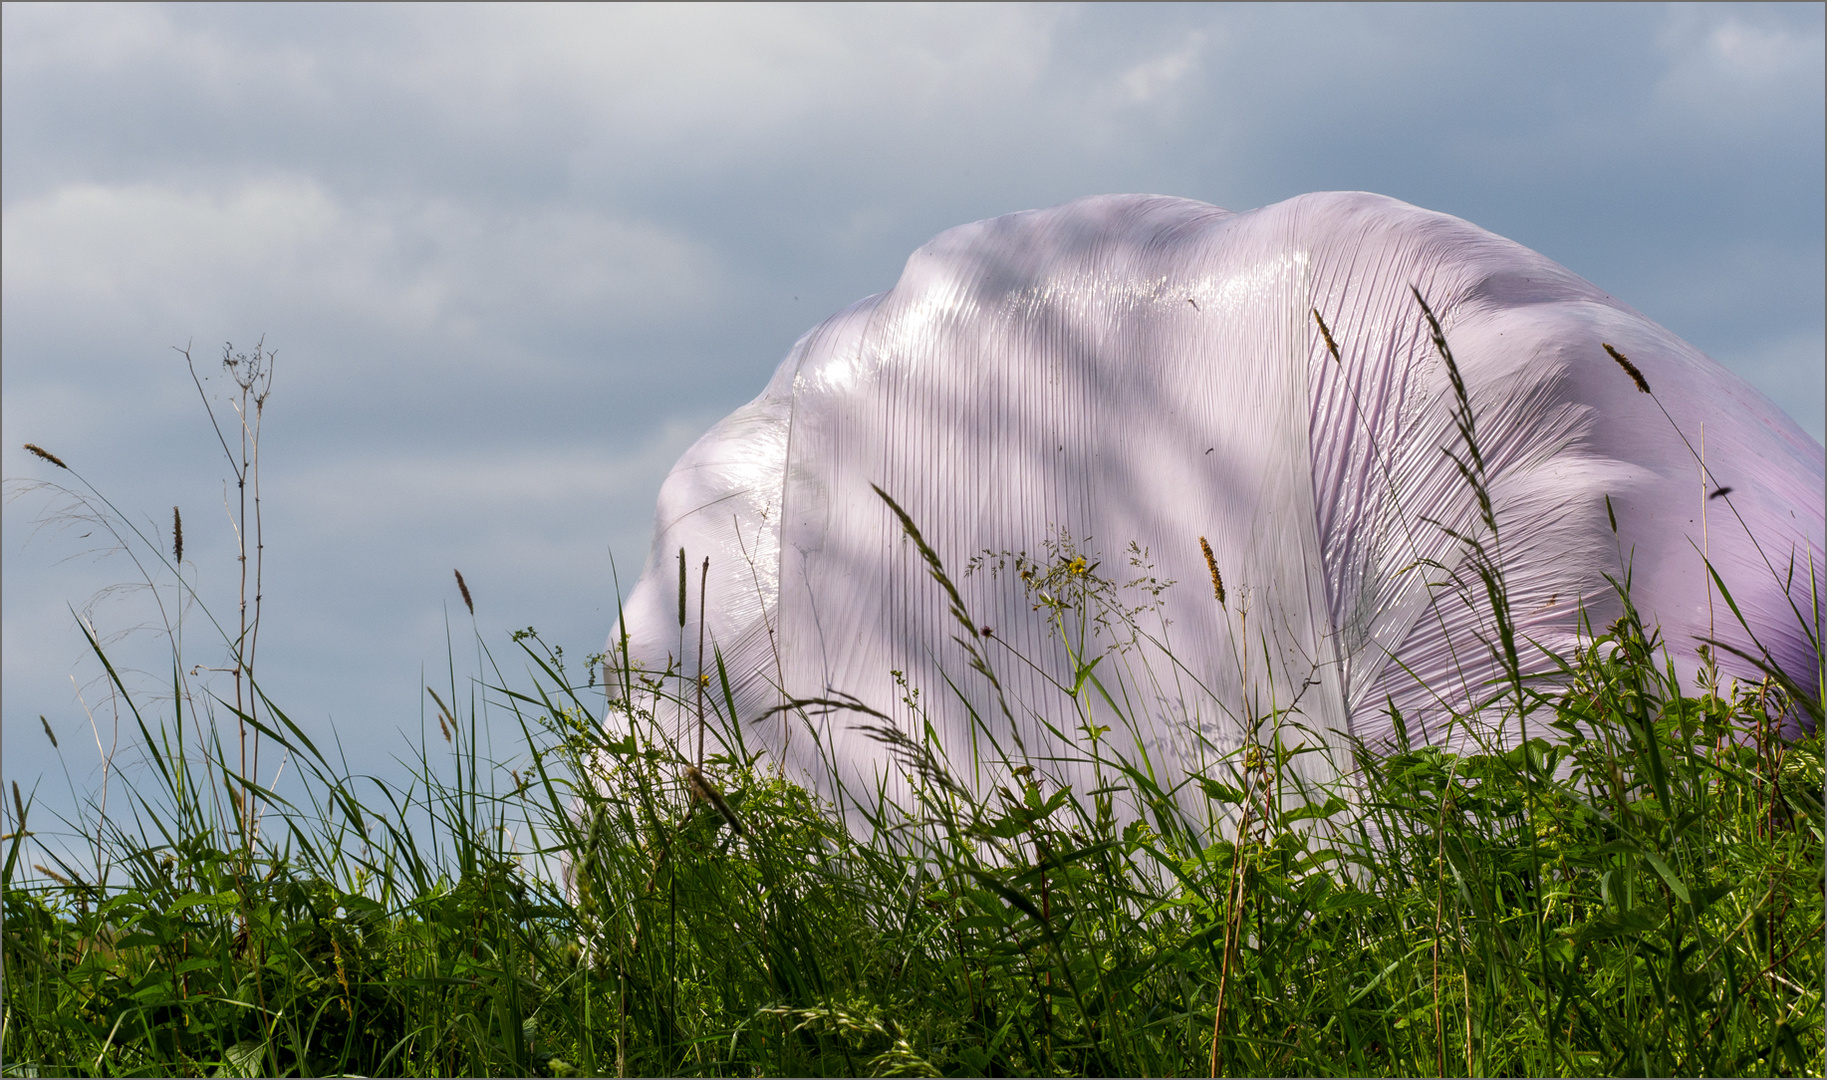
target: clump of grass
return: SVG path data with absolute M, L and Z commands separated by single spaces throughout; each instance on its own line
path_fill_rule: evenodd
M 886 745 L 908 781 L 904 797 L 840 788 L 830 803 L 770 766 L 750 740 L 761 718 L 738 717 L 721 655 L 705 670 L 642 674 L 624 654 L 579 686 L 560 650 L 521 630 L 504 665 L 478 633 L 476 670 L 426 694 L 443 736 L 423 738 L 403 784 L 350 775 L 245 676 L 253 707 L 173 687 L 169 715 L 144 714 L 93 635 L 90 651 L 131 711 L 145 760 L 126 813 L 87 806 L 66 827 L 98 850 L 89 874 L 34 837 L 33 803 L 15 788 L 3 866 L 5 999 L 0 1048 L 9 1072 L 425 1075 L 932 1074 L 1819 1074 L 1823 1068 L 1823 749 L 1819 723 L 1800 739 L 1779 737 L 1784 718 L 1820 707 L 1779 676 L 1689 692 L 1619 578 L 1620 619 L 1588 632 L 1551 681 L 1528 680 L 1514 662 L 1486 706 L 1532 726 L 1508 745 L 1470 754 L 1410 743 L 1399 714 L 1395 747 L 1350 746 L 1333 785 L 1292 785 L 1295 732 L 1270 714 L 1238 751 L 1178 788 L 1112 748 L 1110 724 L 1139 724 L 1074 625 L 1122 628 L 1138 611 L 1068 543 L 1018 567 L 1069 649 L 1062 685 L 1101 711 L 1053 719 L 1058 743 L 1090 766 L 1095 788 L 1058 787 L 994 717 L 976 717 L 984 759 L 952 763 L 926 723 L 903 729 L 868 704 L 832 693 L 783 710 L 818 740 L 821 721 L 845 714 Z M 1000 687 L 981 635 L 941 558 L 899 513 L 959 624 L 976 676 Z M 232 737 L 248 726 L 295 764 L 283 789 L 242 773 Z M 1493 518 L 1469 561 L 1489 604 L 1504 606 Z M 1472 414 L 1454 367 L 1466 481 L 1483 483 Z M 906 686 L 910 713 L 970 707 L 965 694 L 935 703 Z M 491 732 L 513 735 L 511 754 L 490 756 Z M 680 636 L 690 622 L 681 552 Z M 266 813 L 266 827 L 250 830 L 239 807 Z

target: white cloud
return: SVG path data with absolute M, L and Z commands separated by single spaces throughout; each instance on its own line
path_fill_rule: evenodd
M 691 5 L 665 6 L 542 7 L 529 15 L 518 9 L 482 9 L 473 13 L 486 34 L 463 33 L 462 44 L 414 73 L 424 88 L 449 88 L 456 66 L 482 77 L 463 80 L 496 100 L 535 97 L 579 103 L 593 117 L 645 142 L 669 143 L 709 136 L 722 144 L 705 149 L 721 153 L 797 134 L 806 120 L 929 111 L 963 98 L 980 105 L 986 92 L 1008 92 L 1032 83 L 1043 66 L 1061 10 L 1036 7 L 891 7 L 862 10 L 828 6 Z
M 85 314 L 134 323 L 194 305 L 201 296 L 218 296 L 230 303 L 244 302 L 246 296 L 222 296 L 298 261 L 304 253 L 324 248 L 331 234 L 344 232 L 344 250 L 351 246 L 337 207 L 308 181 L 254 183 L 224 194 L 184 193 L 153 185 L 106 186 L 89 183 L 69 184 L 40 197 L 13 202 L 5 209 L 0 258 L 8 301 L 42 313 L 49 304 L 67 308 L 63 315 Z M 341 279 L 340 274 L 314 286 L 320 289 Z
M 178 96 L 226 110 L 288 98 L 327 105 L 337 73 L 325 54 L 296 39 L 262 40 L 175 4 L 65 4 L 6 4 L 4 53 L 8 91 L 60 85 L 72 99 L 125 84 L 137 91 L 135 99 L 121 103 L 133 110 Z
M 621 168 L 739 160 L 785 141 L 825 137 L 834 123 L 890 126 L 912 118 L 945 123 L 955 110 L 1017 104 L 1046 68 L 1055 29 L 1072 14 L 1058 7 L 683 5 L 518 5 L 345 9 L 238 9 L 219 14 L 181 7 L 8 10 L 6 58 L 11 85 L 134 82 L 152 95 L 247 112 L 300 107 L 342 112 L 357 123 L 377 111 L 432 125 L 438 137 L 523 145 L 528 134 L 548 141 L 544 153 L 666 146 L 670 161 L 619 161 Z
M 1768 12 L 1744 14 L 1734 8 L 1693 8 L 1673 6 L 1659 41 L 1670 63 L 1655 89 L 1665 105 L 1690 119 L 1702 118 L 1724 129 L 1735 127 L 1757 130 L 1796 120 L 1794 106 L 1798 99 L 1815 98 L 1814 116 L 1819 117 L 1818 99 L 1827 65 L 1827 41 L 1818 22 L 1798 23 L 1768 17 Z
M 636 496 L 651 499 L 668 469 L 716 417 L 669 418 L 633 446 L 620 450 L 598 443 L 491 444 L 466 450 L 441 449 L 436 453 L 394 453 L 378 460 L 356 453 L 296 465 L 268 484 L 273 504 L 287 507 L 286 514 L 310 531 L 316 542 L 354 544 L 388 532 L 405 534 L 461 520 L 469 531 L 468 543 L 479 543 L 519 528 L 529 519 L 557 507 L 601 507 Z
M 116 70 L 150 53 L 170 52 L 176 44 L 176 33 L 165 11 L 157 6 L 140 4 L 106 5 L 48 3 L 8 5 L 4 8 L 4 35 L 0 50 L 10 78 L 26 82 L 49 73 L 78 70 L 88 73 L 103 73 Z
M 8 308 L 33 312 L 33 322 L 101 324 L 167 336 L 201 325 L 335 323 L 390 337 L 468 341 L 514 328 L 583 321 L 605 332 L 658 318 L 679 317 L 719 301 L 723 281 L 714 256 L 700 245 L 650 222 L 566 206 L 467 205 L 442 197 L 414 207 L 399 200 L 341 200 L 309 177 L 279 176 L 202 192 L 155 184 L 117 185 L 74 183 L 7 206 L 0 255 Z
M 1204 31 L 1194 30 L 1183 43 L 1160 55 L 1151 58 L 1130 68 L 1122 74 L 1119 82 L 1130 103 L 1142 106 L 1181 89 L 1197 67 L 1206 43 Z

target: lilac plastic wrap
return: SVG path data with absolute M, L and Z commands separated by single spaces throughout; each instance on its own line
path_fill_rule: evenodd
M 964 571 L 980 552 L 1031 552 L 1068 535 L 1101 577 L 1129 580 L 1131 541 L 1171 586 L 1141 621 L 1144 637 L 1095 671 L 1134 722 L 1105 735 L 1113 750 L 1147 757 L 1163 779 L 1198 771 L 1243 739 L 1247 718 L 1277 709 L 1338 749 L 1339 733 L 1387 740 L 1393 703 L 1416 742 L 1463 738 L 1441 726 L 1496 674 L 1482 594 L 1444 586 L 1465 553 L 1448 529 L 1478 534 L 1476 499 L 1445 451 L 1458 446 L 1451 387 L 1410 285 L 1438 312 L 1467 385 L 1499 524 L 1497 544 L 1528 669 L 1576 644 L 1580 608 L 1601 628 L 1620 610 L 1605 577 L 1630 565 L 1634 599 L 1690 674 L 1703 635 L 1755 651 L 1702 570 L 1704 548 L 1775 661 L 1812 684 L 1818 661 L 1802 621 L 1822 622 L 1808 582 L 1823 570 L 1823 450 L 1764 396 L 1664 329 L 1543 256 L 1460 220 L 1371 194 L 1330 192 L 1239 214 L 1175 197 L 1107 196 L 956 227 L 913 253 L 896 287 L 836 314 L 797 342 L 762 394 L 696 442 L 662 487 L 653 552 L 610 643 L 648 671 L 696 673 L 700 564 L 710 558 L 705 639 L 720 649 L 748 739 L 828 785 L 806 720 L 750 721 L 788 699 L 850 695 L 921 734 L 894 673 L 903 673 L 960 773 L 968 776 L 974 738 L 1008 726 L 987 681 L 972 670 L 948 601 L 872 483 L 894 496 L 945 562 L 974 620 L 992 631 L 974 642 L 1000 677 L 1023 749 L 1059 782 L 1086 785 L 1081 766 L 1055 760 L 1060 732 L 1113 721 L 1101 695 L 1071 696 L 1075 662 L 1015 572 Z M 894 783 L 899 767 L 859 714 L 837 712 L 810 721 L 848 784 Z M 679 627 L 677 551 L 690 562 L 689 626 Z M 1628 355 L 1656 393 L 1642 394 L 1601 343 Z M 1224 575 L 1226 604 L 1216 602 L 1200 538 Z M 1696 456 L 1704 427 L 1705 466 L 1730 499 L 1711 499 Z M 1329 324 L 1343 363 L 1330 356 L 1313 310 Z M 1111 643 L 1093 634 L 1083 646 L 1088 661 Z M 1728 674 L 1752 670 L 1724 655 Z

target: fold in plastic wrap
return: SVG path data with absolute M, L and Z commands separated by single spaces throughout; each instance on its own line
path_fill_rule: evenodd
M 1271 713 L 1339 750 L 1344 734 L 1386 745 L 1398 709 L 1414 742 L 1461 744 L 1474 728 L 1445 722 L 1485 695 L 1498 672 L 1489 607 L 1454 533 L 1478 538 L 1499 556 L 1527 671 L 1577 647 L 1583 618 L 1601 629 L 1621 611 L 1607 577 L 1630 576 L 1634 601 L 1691 676 L 1699 640 L 1710 636 L 1813 681 L 1821 609 L 1808 584 L 1823 569 L 1823 450 L 1770 401 L 1666 330 L 1545 257 L 1462 221 L 1376 195 L 1314 194 L 1242 214 L 1174 197 L 1106 196 L 960 226 L 916 251 L 895 287 L 836 314 L 796 343 L 760 397 L 716 426 L 681 459 L 662 487 L 653 552 L 609 645 L 651 676 L 711 674 L 714 700 L 724 698 L 714 656 L 698 661 L 699 578 L 707 556 L 705 651 L 720 650 L 747 739 L 830 790 L 830 761 L 853 790 L 896 785 L 901 766 L 860 711 L 765 714 L 790 699 L 852 697 L 922 739 L 927 722 L 961 778 L 994 740 L 1083 791 L 1093 782 L 1064 740 L 1106 724 L 1106 750 L 1147 762 L 1165 782 L 1203 770 Z M 1127 727 L 1100 693 L 1072 694 L 1078 665 L 1106 652 L 1119 634 L 1062 632 L 1010 562 L 975 556 L 1025 552 L 1043 567 L 1064 543 L 1103 579 L 1174 581 L 1138 619 L 1142 637 L 1093 672 L 1128 715 Z M 1410 286 L 1438 313 L 1468 389 L 1499 534 L 1481 534 L 1476 498 L 1448 451 L 1463 457 L 1451 385 Z M 1000 678 L 1009 712 L 971 662 L 949 600 L 873 484 L 895 498 L 945 563 L 979 632 L 970 641 Z M 1754 644 L 1707 580 L 1706 553 L 1761 643 Z M 678 549 L 689 564 L 688 626 L 679 626 Z M 1643 394 L 1603 345 L 1628 356 L 1655 393 Z M 1200 540 L 1208 541 L 1228 594 L 1218 603 Z M 1753 676 L 1751 666 L 1720 650 L 1726 674 Z M 689 704 L 660 719 L 690 728 Z M 1329 352 L 1316 310 L 1341 350 Z

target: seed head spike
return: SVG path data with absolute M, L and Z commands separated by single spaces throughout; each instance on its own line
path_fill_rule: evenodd
M 1220 604 L 1224 606 L 1226 599 L 1226 594 L 1221 575 L 1216 562 L 1214 554 L 1206 538 L 1200 536 L 1200 544 L 1214 587 L 1214 596 Z
M 23 448 L 36 456 L 60 468 L 68 470 L 68 466 L 55 455 L 32 443 L 26 443 Z
M 1604 349 L 1630 377 L 1641 392 L 1647 394 L 1651 393 L 1650 387 L 1642 373 L 1629 359 L 1608 343 L 1601 343 Z
M 1328 350 L 1335 362 L 1343 366 L 1340 351 L 1327 325 L 1316 308 L 1311 309 L 1313 317 L 1321 332 Z

